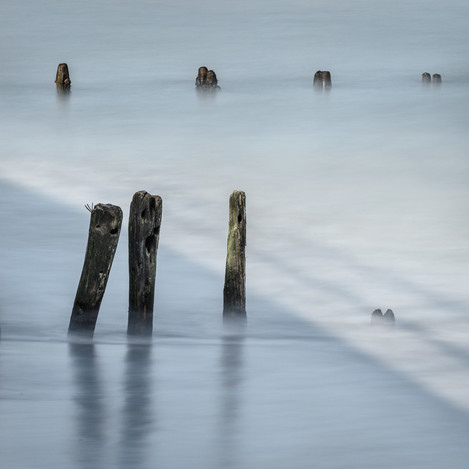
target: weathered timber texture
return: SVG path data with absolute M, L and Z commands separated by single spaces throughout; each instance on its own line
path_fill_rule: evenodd
M 318 88 L 327 89 L 331 88 L 332 84 L 331 79 L 331 75 L 329 71 L 317 71 L 314 76 L 313 85 L 314 87 Z
M 215 73 L 213 70 L 209 70 L 204 65 L 198 69 L 198 75 L 195 82 L 196 86 L 198 90 L 206 90 L 208 91 L 219 90 L 218 81 Z
M 245 266 L 246 262 L 245 257 L 246 235 L 246 200 L 245 193 L 241 191 L 234 191 L 231 195 L 229 201 L 229 227 L 227 243 L 227 251 L 224 290 L 224 303 L 223 314 L 224 318 L 246 318 L 246 313 L 245 304 L 246 300 L 245 283 Z
M 91 216 L 88 240 L 84 264 L 75 299 L 69 326 L 69 333 L 78 333 L 89 336 L 93 335 L 102 299 L 104 294 L 119 238 L 123 217 L 121 208 L 110 204 L 97 204 L 91 212 Z
M 130 207 L 129 228 L 129 302 L 128 335 L 151 335 L 153 328 L 153 315 L 158 244 L 162 214 L 162 198 L 156 195 L 152 195 L 145 191 L 135 193 Z

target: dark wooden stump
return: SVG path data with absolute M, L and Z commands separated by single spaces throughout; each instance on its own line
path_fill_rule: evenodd
M 68 66 L 66 63 L 62 63 L 58 65 L 55 82 L 58 85 L 69 86 L 72 84 L 71 83 Z
M 426 72 L 422 74 L 422 82 L 423 84 L 427 84 L 431 83 L 431 77 L 430 73 Z
M 197 87 L 202 86 L 206 84 L 206 79 L 208 71 L 207 67 L 203 66 L 198 68 L 198 75 L 196 78 L 196 85 Z
M 84 264 L 75 299 L 69 326 L 69 333 L 78 333 L 89 336 L 93 335 L 101 303 L 105 290 L 119 238 L 122 221 L 122 211 L 120 207 L 108 204 L 97 204 L 91 212 L 89 235 Z
M 68 95 L 70 91 L 71 82 L 69 74 L 68 65 L 64 63 L 59 64 L 57 69 L 55 82 L 56 84 L 58 94 Z
M 316 88 L 324 89 L 328 89 L 332 87 L 331 79 L 331 75 L 329 71 L 317 71 L 314 76 L 313 85 Z
M 224 318 L 246 318 L 246 314 L 245 303 L 246 299 L 245 286 L 245 269 L 246 223 L 246 200 L 245 193 L 241 191 L 235 191 L 230 195 L 229 206 L 229 227 L 227 245 L 227 251 L 224 290 L 224 303 L 223 314 Z
M 441 84 L 442 80 L 441 75 L 439 74 L 433 74 L 433 84 Z
M 144 191 L 138 191 L 134 196 L 130 206 L 129 229 L 129 302 L 128 335 L 142 335 L 147 336 L 152 334 L 153 326 L 153 314 L 158 244 L 162 214 L 162 199 L 158 196 L 152 195 Z
M 218 81 L 215 73 L 213 70 L 209 70 L 204 65 L 198 69 L 198 75 L 195 82 L 197 90 L 204 90 L 208 91 L 219 90 Z

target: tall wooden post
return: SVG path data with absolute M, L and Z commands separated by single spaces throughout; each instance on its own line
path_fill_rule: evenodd
M 245 257 L 246 235 L 246 200 L 245 193 L 241 191 L 235 191 L 230 195 L 229 206 L 229 227 L 227 245 L 227 251 L 224 290 L 224 303 L 223 314 L 224 318 L 246 318 L 246 313 L 245 304 L 246 300 L 245 283 L 245 266 L 246 262 Z
M 135 193 L 130 207 L 129 228 L 129 301 L 128 334 L 148 336 L 152 334 L 157 255 L 162 214 L 162 200 L 159 196 L 150 194 L 145 191 Z
M 89 336 L 93 335 L 101 303 L 105 290 L 119 238 L 122 221 L 122 211 L 120 207 L 109 204 L 98 204 L 91 211 L 91 216 L 88 241 L 84 264 L 75 299 L 69 326 L 69 333 L 80 333 Z

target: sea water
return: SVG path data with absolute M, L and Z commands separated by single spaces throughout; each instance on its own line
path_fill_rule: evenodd
M 272 467 L 466 467 L 469 454 L 468 341 L 469 224 L 467 218 L 469 65 L 463 60 L 468 54 L 468 6 L 460 0 L 420 2 L 320 1 L 186 2 L 128 1 L 41 2 L 3 0 L 0 6 L 0 181 L 1 185 L 0 350 L 0 444 L 2 463 L 11 468 L 36 467 Z M 140 189 L 163 197 L 163 218 L 158 255 L 154 337 L 149 347 L 127 344 L 127 219 L 131 197 Z M 92 344 L 67 344 L 66 332 L 86 246 L 89 217 L 85 204 L 112 203 L 123 207 L 124 225 Z M 233 332 L 222 328 L 221 317 L 229 196 L 234 189 L 247 192 L 247 328 Z M 193 86 L 199 65 L 215 70 L 222 90 L 204 96 Z M 393 308 L 397 323 L 392 330 L 369 327 L 372 310 Z M 72 83 L 70 94 L 58 94 L 54 83 L 56 67 L 61 61 L 69 64 Z M 333 86 L 328 92 L 312 88 L 314 72 L 329 69 Z M 442 85 L 422 85 L 422 72 L 442 74 Z

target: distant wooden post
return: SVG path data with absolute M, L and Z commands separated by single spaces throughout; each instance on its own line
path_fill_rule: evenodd
M 439 74 L 433 74 L 433 84 L 441 84 L 442 80 L 441 75 Z
M 324 89 L 330 89 L 332 85 L 331 80 L 331 75 L 329 71 L 317 71 L 314 76 L 313 85 L 314 87 Z
M 66 63 L 59 64 L 57 69 L 55 82 L 56 84 L 57 90 L 59 94 L 69 94 L 70 90 L 71 82 L 68 67 Z
M 426 72 L 425 71 L 422 75 L 422 82 L 423 84 L 427 84 L 431 83 L 431 77 L 430 73 Z
M 381 323 L 381 322 L 383 319 L 383 314 L 381 309 L 375 309 L 372 314 L 371 319 L 371 324 L 373 325 Z
M 66 86 L 70 86 L 71 82 L 69 72 L 68 65 L 65 63 L 60 63 L 57 69 L 55 83 L 58 85 Z
M 147 336 L 152 334 L 157 255 L 162 214 L 162 200 L 160 196 L 148 194 L 145 190 L 135 193 L 130 207 L 129 228 L 129 302 L 128 335 L 143 335 Z
M 245 286 L 245 269 L 246 223 L 246 200 L 245 193 L 241 191 L 235 191 L 230 195 L 229 206 L 229 227 L 227 243 L 227 251 L 224 290 L 224 303 L 223 314 L 224 318 L 246 318 L 246 314 L 245 303 L 246 299 Z
M 387 309 L 387 310 L 383 316 L 383 319 L 389 323 L 390 324 L 394 324 L 395 322 L 395 316 L 392 310 L 391 309 Z
M 120 207 L 109 204 L 98 204 L 91 211 L 91 216 L 88 241 L 83 269 L 77 291 L 69 326 L 69 333 L 80 333 L 89 336 L 93 335 L 101 303 L 105 290 L 119 238 L 122 221 L 122 211 Z

